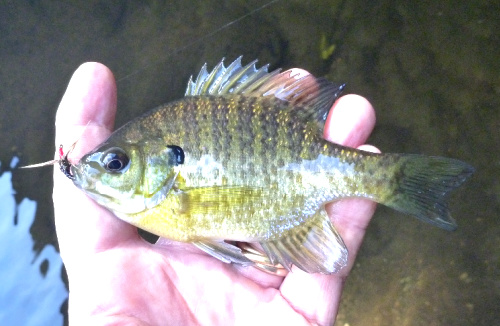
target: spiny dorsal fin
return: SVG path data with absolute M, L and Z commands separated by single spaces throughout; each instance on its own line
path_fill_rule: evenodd
M 290 103 L 290 108 L 296 111 L 301 118 L 316 121 L 322 130 L 331 106 L 341 93 L 345 85 L 335 85 L 323 78 L 316 78 L 312 75 L 300 76 L 290 71 L 281 72 L 280 68 L 268 73 L 268 64 L 256 69 L 256 59 L 243 67 L 241 63 L 241 55 L 226 68 L 223 63 L 223 58 L 209 74 L 206 63 L 194 81 L 190 78 L 186 91 L 185 96 L 191 96 L 208 95 L 221 96 L 233 94 L 239 94 L 251 97 L 274 97 Z
M 226 68 L 223 63 L 224 59 L 221 60 L 210 73 L 206 70 L 208 65 L 204 64 L 196 79 L 190 78 L 185 94 L 185 96 L 210 95 L 217 95 L 240 94 L 246 89 L 253 90 L 273 76 L 279 74 L 279 69 L 269 73 L 268 68 L 269 65 L 265 65 L 258 69 L 255 66 L 257 60 L 252 61 L 244 67 L 241 64 L 242 55 L 240 56 Z

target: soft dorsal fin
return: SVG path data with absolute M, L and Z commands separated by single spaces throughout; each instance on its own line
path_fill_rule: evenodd
M 194 96 L 207 95 L 220 96 L 238 94 L 253 97 L 274 97 L 290 103 L 290 108 L 296 111 L 298 116 L 309 120 L 316 121 L 322 129 L 331 106 L 342 91 L 345 85 L 336 85 L 323 78 L 316 78 L 312 75 L 300 76 L 290 71 L 281 72 L 280 68 L 268 73 L 269 63 L 257 69 L 255 65 L 257 60 L 251 62 L 243 67 L 241 63 L 241 55 L 226 68 L 223 63 L 224 59 L 219 62 L 212 71 L 208 72 L 206 63 L 202 68 L 195 80 L 191 76 L 184 96 Z

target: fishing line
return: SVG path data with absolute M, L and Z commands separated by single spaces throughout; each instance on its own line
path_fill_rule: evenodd
M 282 0 L 272 0 L 256 8 L 232 21 L 220 26 L 211 32 L 202 36 L 167 54 L 169 56 L 180 52 L 200 42 L 210 38 L 225 29 L 240 22 L 245 19 L 281 1 Z M 59 159 L 49 161 L 20 167 L 23 169 L 28 169 L 41 167 L 49 165 L 59 164 L 64 174 L 70 178 L 72 177 L 69 171 L 71 164 L 68 159 L 68 155 L 76 145 L 76 141 L 65 154 L 62 151 L 62 144 L 59 150 Z M 117 80 L 117 82 L 121 82 L 133 76 L 134 76 L 150 67 L 162 62 L 166 59 L 163 59 L 146 65 L 139 69 Z
M 236 24 L 245 19 L 264 9 L 273 5 L 282 0 L 272 0 L 259 7 L 254 9 L 238 18 L 227 23 L 217 28 L 211 32 L 193 40 L 185 45 L 169 53 L 168 56 L 178 53 L 200 42 L 212 37 L 221 31 L 231 26 L 232 25 Z M 152 66 L 160 63 L 164 61 L 164 59 L 159 61 L 150 63 L 135 71 L 117 80 L 117 82 L 121 82 L 133 76 L 134 76 Z

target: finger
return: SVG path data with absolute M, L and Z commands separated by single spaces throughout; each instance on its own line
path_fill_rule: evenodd
M 376 119 L 374 110 L 370 103 L 364 98 L 358 95 L 350 94 L 339 98 L 334 104 L 327 119 L 324 134 L 325 139 L 340 144 L 351 147 L 357 147 L 365 143 L 367 139 L 374 127 Z
M 299 269 L 294 266 L 292 272 L 285 279 L 280 289 L 282 294 L 293 306 L 311 321 L 321 325 L 328 325 L 333 323 L 336 315 L 345 278 L 352 266 L 357 251 L 361 243 L 365 228 L 374 212 L 375 204 L 371 201 L 359 199 L 350 199 L 348 200 L 341 200 L 332 205 L 327 205 L 327 210 L 335 226 L 341 235 L 349 251 L 348 266 L 337 274 L 329 275 L 309 274 Z M 373 108 L 367 100 L 357 95 L 346 95 L 338 100 L 334 105 L 327 119 L 324 132 L 325 139 L 350 147 L 358 147 L 366 141 L 375 124 L 375 114 Z M 366 145 L 363 149 L 376 149 Z
M 71 162 L 76 162 L 80 155 L 86 153 L 109 136 L 112 128 L 116 109 L 116 87 L 113 75 L 106 66 L 96 63 L 86 63 L 79 67 L 72 77 L 58 109 L 56 117 L 56 144 L 70 144 L 77 140 L 76 150 L 69 155 Z M 105 209 L 101 207 L 79 190 L 56 167 L 54 174 L 54 189 L 53 194 L 56 228 L 62 256 L 64 260 L 69 274 L 73 267 L 79 266 L 88 255 L 107 248 L 128 237 L 135 232 L 134 228 L 116 218 Z
M 106 67 L 98 63 L 85 63 L 78 68 L 73 75 L 59 106 L 56 116 L 56 148 L 60 144 L 68 144 L 78 140 L 78 147 L 83 151 L 91 150 L 94 146 L 98 144 L 110 134 L 113 128 L 116 111 L 116 85 L 111 71 Z M 92 137 L 82 137 L 82 131 L 92 134 Z M 72 156 L 76 156 L 74 152 Z

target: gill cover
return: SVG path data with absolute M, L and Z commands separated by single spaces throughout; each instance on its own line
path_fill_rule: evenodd
M 144 196 L 145 209 L 154 207 L 164 200 L 173 186 L 179 173 L 178 166 L 184 163 L 185 155 L 183 149 L 176 145 L 169 145 L 165 146 L 162 140 L 144 144 L 143 148 L 147 148 L 147 155 L 143 153 L 145 157 L 144 164 L 144 171 L 142 187 L 141 191 Z

